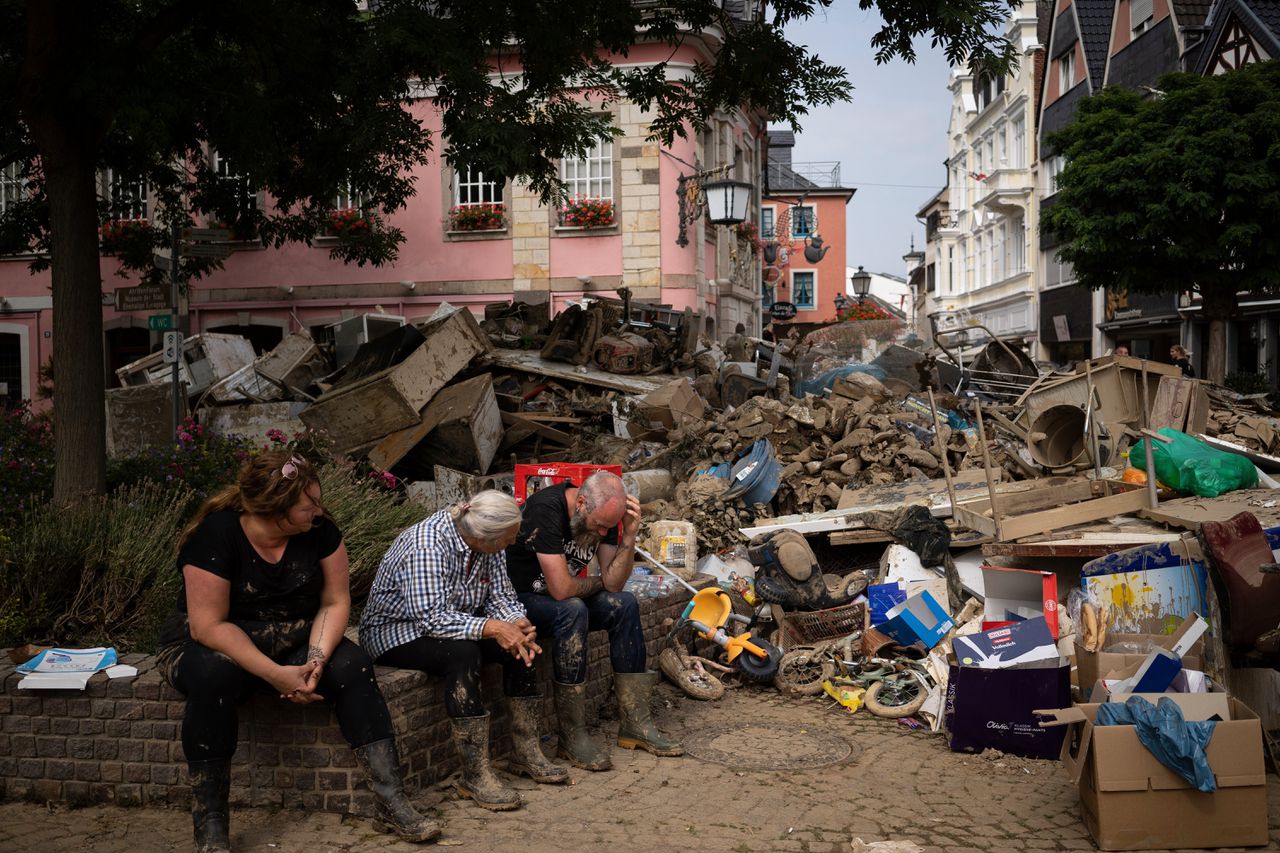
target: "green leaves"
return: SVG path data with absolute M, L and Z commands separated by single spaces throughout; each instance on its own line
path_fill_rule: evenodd
M 1210 304 L 1231 312 L 1238 292 L 1280 289 L 1280 63 L 1271 61 L 1212 78 L 1176 73 L 1160 80 L 1161 97 L 1147 98 L 1131 91 L 1109 88 L 1081 102 L 1075 120 L 1048 141 L 1067 158 L 1053 201 L 1042 213 L 1042 229 L 1058 236 L 1060 257 L 1074 266 L 1080 285 L 1146 292 L 1176 292 L 1198 289 Z

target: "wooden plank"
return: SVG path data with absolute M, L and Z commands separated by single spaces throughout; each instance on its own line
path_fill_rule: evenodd
M 1280 492 L 1268 489 L 1253 489 L 1236 491 L 1214 498 L 1193 497 L 1164 501 L 1157 507 L 1139 511 L 1140 516 L 1182 529 L 1197 530 L 1203 521 L 1225 521 L 1241 512 L 1249 512 L 1255 515 L 1263 528 L 1280 526 Z
M 861 511 L 877 508 L 881 505 L 888 507 L 919 503 L 935 506 L 939 501 L 946 502 L 946 483 L 944 478 L 926 481 L 897 483 L 844 489 L 836 508 L 843 509 L 854 507 Z M 958 491 L 985 491 L 985 482 L 983 472 L 977 468 L 955 474 L 952 481 Z
M 1196 434 L 1205 432 L 1211 408 L 1209 396 L 1203 384 L 1194 380 L 1194 385 L 1191 395 L 1186 421 L 1186 433 Z
M 1135 490 L 1096 498 L 1083 502 L 999 520 L 999 538 L 1003 541 L 1013 540 L 1029 535 L 1111 516 L 1135 512 L 1148 506 L 1148 498 L 1144 490 Z
M 493 426 L 496 403 L 489 375 L 483 374 L 469 380 L 445 388 L 424 407 L 419 423 L 386 436 L 371 449 L 368 457 L 371 464 L 382 470 L 387 470 L 405 457 L 431 433 L 447 421 L 464 418 L 477 429 Z M 494 453 L 489 446 L 491 439 L 477 437 L 476 445 L 486 445 L 481 451 L 474 446 L 452 461 L 461 465 L 463 456 L 479 454 L 486 468 Z M 481 418 L 476 414 L 483 411 L 487 417 Z
M 680 377 L 675 375 L 635 376 L 624 376 L 605 372 L 588 366 L 578 367 L 565 363 L 547 361 L 536 354 L 528 351 L 496 349 L 491 352 L 489 358 L 493 364 L 542 376 L 560 379 L 575 383 L 588 384 L 636 395 L 645 395 Z
M 527 417 L 522 413 L 502 412 L 501 416 L 503 423 L 509 426 L 519 426 L 545 438 L 563 445 L 571 445 L 574 440 L 574 436 Z
M 1260 468 L 1270 473 L 1280 472 L 1280 457 L 1256 451 L 1244 446 L 1203 434 L 1198 434 L 1197 437 L 1204 441 L 1212 447 L 1242 456 L 1248 459 Z
M 1061 505 L 1067 503 L 1090 499 L 1096 496 L 1094 481 L 1079 477 L 1052 477 L 1034 481 L 1024 481 L 1026 488 L 1015 491 L 998 490 L 1001 512 L 1007 515 L 1014 515 Z M 984 496 L 969 500 L 961 499 L 959 504 L 969 510 L 981 514 L 989 513 L 990 505 L 988 500 Z
M 953 508 L 953 517 L 958 525 L 992 537 L 996 536 L 996 523 L 993 519 L 968 508 L 963 504 Z
M 1068 542 L 1044 542 L 1022 543 L 995 542 L 982 545 L 982 553 L 986 556 L 1041 558 L 1055 557 L 1078 558 L 1093 558 L 1103 556 L 1133 547 L 1131 544 L 1119 543 L 1089 542 L 1072 543 Z

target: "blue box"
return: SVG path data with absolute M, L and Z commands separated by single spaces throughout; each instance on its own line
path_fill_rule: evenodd
M 892 607 L 886 614 L 886 621 L 875 627 L 901 645 L 910 645 L 918 641 L 923 643 L 926 649 L 932 649 L 954 626 L 953 620 L 942 606 L 925 590 Z
M 905 590 L 897 582 L 893 583 L 869 585 L 866 591 L 868 599 L 868 608 L 870 613 L 871 625 L 878 628 L 887 618 L 886 614 L 896 605 L 906 600 L 907 596 Z

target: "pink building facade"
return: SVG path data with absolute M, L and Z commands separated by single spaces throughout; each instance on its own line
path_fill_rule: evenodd
M 594 294 L 615 297 L 617 288 L 629 287 L 633 298 L 703 312 L 706 333 L 723 338 L 741 321 L 758 332 L 760 321 L 759 266 L 738 260 L 732 229 L 710 225 L 700 211 L 681 216 L 681 178 L 712 171 L 759 185 L 765 154 L 765 116 L 742 110 L 716 114 L 708 130 L 665 147 L 648 140 L 649 115 L 625 101 L 607 107 L 620 136 L 596 146 L 587 158 L 560 163 L 569 194 L 607 202 L 613 214 L 607 224 L 578 225 L 512 181 L 493 182 L 473 170 L 454 170 L 439 157 L 416 174 L 418 194 L 390 219 L 407 237 L 396 262 L 380 268 L 349 266 L 328 257 L 336 237 L 317 236 L 312 243 L 267 250 L 254 242 L 234 243 L 222 269 L 193 283 L 178 312 L 186 321 L 186 332 L 221 331 L 247 335 L 262 352 L 294 330 L 318 328 L 361 313 L 388 313 L 420 321 L 444 301 L 482 313 L 484 304 L 511 300 L 550 301 L 554 315 L 570 302 Z M 0 257 L 0 394 L 12 401 L 34 397 L 39 367 L 50 358 L 53 322 L 49 275 L 29 273 L 30 256 Z M 117 311 L 117 290 L 137 283 L 117 276 L 118 266 L 111 256 L 102 256 L 101 268 L 108 388 L 116 384 L 113 370 L 160 348 L 161 333 L 148 329 L 148 317 L 169 309 Z M 626 62 L 667 61 L 675 73 L 709 57 L 705 43 L 698 38 L 683 45 L 673 58 L 669 48 L 638 45 Z M 116 186 L 104 175 L 102 194 L 127 216 L 152 216 L 144 189 Z M 501 205 L 499 221 L 471 230 L 450 213 L 485 204 Z M 446 149 L 434 103 L 426 97 L 410 107 L 436 138 L 436 151 Z M 359 197 L 336 198 L 337 208 L 359 208 Z M 0 204 L 18 190 L 7 182 L 0 190 Z M 759 216 L 758 191 L 750 217 Z
M 791 131 L 769 131 L 766 190 L 761 209 L 761 238 L 766 247 L 762 273 L 762 302 L 765 315 L 773 302 L 788 302 L 796 306 L 795 324 L 834 322 L 837 313 L 836 296 L 848 294 L 849 282 L 845 275 L 847 262 L 846 212 L 855 189 L 840 187 L 839 163 L 793 163 L 791 153 L 796 138 Z

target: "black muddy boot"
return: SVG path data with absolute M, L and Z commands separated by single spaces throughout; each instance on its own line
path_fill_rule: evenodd
M 455 742 L 462 760 L 462 777 L 455 785 L 458 795 L 475 800 L 476 804 L 490 810 L 513 810 L 524 804 L 518 792 L 502 783 L 493 773 L 489 761 L 489 714 L 480 716 L 456 718 L 451 720 Z
M 229 830 L 230 759 L 190 762 L 188 764 L 189 782 L 192 793 L 192 812 L 196 853 L 230 853 Z
M 536 697 L 507 697 L 512 720 L 513 758 L 510 767 L 511 771 L 525 775 L 539 783 L 548 784 L 558 784 L 567 782 L 569 778 L 567 770 L 562 766 L 555 764 L 547 759 L 541 748 L 538 726 L 538 709 L 543 699 Z
M 656 671 L 637 673 L 614 673 L 614 681 L 620 716 L 620 723 L 617 741 L 619 746 L 628 749 L 640 748 L 658 756 L 682 756 L 685 749 L 677 742 L 666 738 L 653 723 L 649 706 L 649 700 L 659 675 Z
M 398 756 L 394 740 L 389 738 L 353 749 L 354 753 L 376 799 L 375 826 L 382 832 L 394 834 L 409 842 L 428 842 L 440 836 L 442 826 L 436 821 L 421 815 L 411 804 L 405 794 Z
M 601 748 L 587 732 L 585 718 L 586 684 L 554 683 L 559 733 L 559 750 L 574 766 L 593 771 L 601 771 L 613 769 L 610 754 Z

